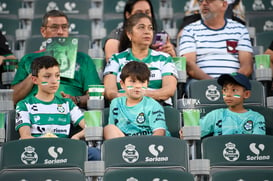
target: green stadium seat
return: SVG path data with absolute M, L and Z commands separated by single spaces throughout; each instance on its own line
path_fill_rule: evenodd
M 32 170 L 16 170 L 16 172 L 14 171 L 7 171 L 3 173 L 0 172 L 0 180 L 13 181 L 39 181 L 58 181 L 85 181 L 85 178 L 83 174 L 76 172 L 72 172 L 68 170 L 64 170 L 56 169 L 52 170 L 42 169 L 34 169 Z
M 75 0 L 71 2 L 66 0 L 35 0 L 34 3 L 34 18 L 42 18 L 45 13 L 51 10 L 55 9 L 63 11 L 69 18 L 74 17 L 72 18 L 88 19 L 89 17 L 88 13 L 91 6 L 91 1 L 89 0 Z
M 7 18 L 18 18 L 18 9 L 21 8 L 22 4 L 22 1 L 20 0 L 0 0 L 0 17 Z
M 167 181 L 175 181 L 179 180 L 188 181 L 194 181 L 193 177 L 194 176 L 189 173 L 176 170 L 165 169 L 159 168 L 132 168 L 134 169 L 118 170 L 108 172 L 104 175 L 103 180 L 106 181 L 117 181 L 130 180 L 149 181 L 151 180 L 156 181 L 162 180 Z
M 124 137 L 112 139 L 104 141 L 102 149 L 102 153 L 103 159 L 105 163 L 105 172 L 122 169 L 135 168 L 145 167 L 154 168 L 162 168 L 178 170 L 186 172 L 188 167 L 188 154 L 186 142 L 177 138 L 164 136 L 130 136 L 128 137 Z
M 273 136 L 263 135 L 224 135 L 220 136 L 213 136 L 202 139 L 202 158 L 210 160 L 211 170 L 212 174 L 217 172 L 230 170 L 249 169 L 264 169 L 273 170 L 273 148 L 272 146 Z
M 1 174 L 10 173 L 14 173 L 26 171 L 33 171 L 37 169 L 41 170 L 53 171 L 58 169 L 84 175 L 84 162 L 87 161 L 87 147 L 86 143 L 82 141 L 65 138 L 38 138 L 34 139 L 28 139 L 11 141 L 7 142 L 2 145 L 1 154 Z
M 256 35 L 256 43 L 259 47 L 259 45 L 264 47 L 264 51 L 265 50 L 269 47 L 271 42 L 272 42 L 273 32 L 273 31 L 266 31 L 268 32 L 264 32 L 258 33 Z
M 242 0 L 243 4 L 245 7 L 246 13 L 254 12 L 271 11 L 272 11 L 273 7 L 273 4 L 268 0 L 258 0 L 260 1 L 254 0 Z
M 197 99 L 199 104 L 195 106 L 210 105 L 224 105 L 224 103 L 222 95 L 222 89 L 220 85 L 218 84 L 216 79 L 211 79 L 207 80 L 201 80 L 190 83 L 189 88 L 189 98 Z M 246 99 L 244 104 L 247 105 L 260 105 L 265 106 L 265 91 L 263 85 L 259 82 L 254 80 L 250 80 L 250 81 L 252 88 L 251 92 L 252 92 L 251 96 L 247 99 Z
M 247 170 L 237 170 L 218 172 L 213 174 L 212 177 L 212 181 L 253 181 L 262 180 L 266 181 L 273 180 L 273 170 L 268 170 L 260 169 L 252 170 L 245 169 Z

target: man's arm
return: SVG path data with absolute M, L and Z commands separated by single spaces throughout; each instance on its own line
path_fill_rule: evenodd
M 36 138 L 31 135 L 31 131 L 29 126 L 23 126 L 19 128 L 20 139 L 27 139 Z
M 151 97 L 157 100 L 166 100 L 172 96 L 173 96 L 176 90 L 177 83 L 177 79 L 173 76 L 171 75 L 167 75 L 169 76 L 164 76 L 162 79 L 162 87 L 160 89 L 152 90 L 146 90 L 145 92 L 145 96 Z
M 212 79 L 212 77 L 207 74 L 202 70 L 200 69 L 196 63 L 196 52 L 189 52 L 191 53 L 187 53 L 182 56 L 186 57 L 186 61 L 187 63 L 186 68 L 187 66 L 187 72 L 190 77 L 194 79 L 200 80 L 205 79 Z
M 14 90 L 13 94 L 13 98 L 14 104 L 18 104 L 16 103 L 18 102 L 26 97 L 29 93 L 33 87 L 33 83 L 32 81 L 31 74 L 29 75 L 21 82 L 12 86 L 13 91 Z
M 247 76 L 250 76 L 252 74 L 253 70 L 253 60 L 252 53 L 244 51 L 239 51 L 239 57 L 240 67 L 238 71 L 238 72 L 243 74 Z

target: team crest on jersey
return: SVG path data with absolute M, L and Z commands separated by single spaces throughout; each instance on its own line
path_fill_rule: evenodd
M 60 104 L 58 106 L 57 104 L 57 109 L 60 113 L 64 113 L 65 112 L 65 108 Z
M 244 128 L 246 131 L 250 131 L 253 130 L 253 121 L 249 120 L 244 124 Z
M 139 113 L 139 115 L 137 117 L 137 123 L 142 124 L 145 120 L 144 113 Z

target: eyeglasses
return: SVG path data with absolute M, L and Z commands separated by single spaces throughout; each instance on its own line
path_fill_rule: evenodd
M 211 3 L 216 0 L 198 0 L 199 4 L 203 3 L 203 1 L 204 1 L 209 4 L 210 3 Z
M 68 31 L 69 27 L 69 24 L 54 24 L 50 26 L 45 26 L 43 27 L 48 27 L 51 31 L 56 32 L 61 28 L 63 31 Z

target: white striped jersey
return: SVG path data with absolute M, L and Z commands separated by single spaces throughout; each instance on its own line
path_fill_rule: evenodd
M 197 59 L 196 62 L 199 67 L 207 74 L 213 77 L 218 77 L 222 74 L 229 74 L 235 72 L 237 72 L 240 66 L 240 63 L 238 59 L 238 51 L 253 52 L 249 34 L 245 26 L 241 24 L 230 19 L 226 19 L 226 23 L 224 27 L 216 30 L 208 28 L 203 22 L 202 20 L 192 23 L 184 28 L 182 36 L 180 40 L 179 49 L 179 55 L 181 56 L 187 53 L 196 52 Z
M 68 137 L 70 130 L 70 122 L 75 126 L 79 124 L 79 122 L 83 119 L 83 115 L 80 109 L 73 103 L 71 99 L 62 98 L 55 96 L 54 100 L 50 102 L 45 102 L 40 100 L 33 96 L 31 96 L 19 102 L 16 107 L 16 123 L 15 128 L 17 132 L 21 126 L 30 126 L 31 130 L 31 134 L 36 137 L 42 135 L 46 133 L 52 133 L 60 137 Z

